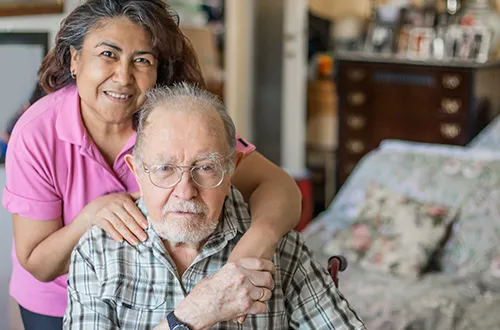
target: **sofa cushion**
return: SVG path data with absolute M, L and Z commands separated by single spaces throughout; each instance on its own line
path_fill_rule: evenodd
M 349 260 L 358 262 L 366 269 L 381 271 L 407 277 L 417 277 L 426 266 L 430 258 L 437 249 L 441 247 L 450 224 L 455 216 L 455 212 L 444 207 L 411 199 L 405 195 L 373 182 L 367 187 L 366 199 L 361 208 L 360 214 L 349 230 L 342 231 L 334 240 L 339 243 L 339 249 Z

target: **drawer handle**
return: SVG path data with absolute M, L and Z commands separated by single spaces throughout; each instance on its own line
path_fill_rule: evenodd
M 455 124 L 441 124 L 440 131 L 442 136 L 447 139 L 453 139 L 457 137 L 460 133 L 461 132 L 461 128 L 459 125 Z
M 364 104 L 366 97 L 364 93 L 360 92 L 354 92 L 348 94 L 348 102 L 350 106 L 358 107 Z
M 365 126 L 366 122 L 366 118 L 364 116 L 356 115 L 349 115 L 347 119 L 347 123 L 349 127 L 356 130 L 361 129 Z
M 462 105 L 460 100 L 452 99 L 448 98 L 444 98 L 441 102 L 441 108 L 444 113 L 449 114 L 455 114 L 460 110 L 461 106 Z
M 454 89 L 460 86 L 461 80 L 460 76 L 455 74 L 445 74 L 443 77 L 442 82 L 443 86 L 448 89 Z
M 363 152 L 365 148 L 364 143 L 358 140 L 351 140 L 346 143 L 347 150 L 351 153 L 355 154 L 359 154 Z
M 354 169 L 356 165 L 357 164 L 350 162 L 352 163 L 349 163 L 345 165 L 344 166 L 344 171 L 346 174 L 350 174 Z
M 358 82 L 362 80 L 366 77 L 366 73 L 365 70 L 359 69 L 352 69 L 347 71 L 347 76 L 351 81 Z

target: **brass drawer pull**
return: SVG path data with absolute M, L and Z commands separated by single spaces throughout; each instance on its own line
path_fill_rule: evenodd
M 348 102 L 350 106 L 358 107 L 364 104 L 366 100 L 366 97 L 364 93 L 360 92 L 354 92 L 348 94 Z
M 445 74 L 442 79 L 443 88 L 444 87 L 448 89 L 454 89 L 460 86 L 461 80 L 460 76 L 455 74 Z
M 364 116 L 356 115 L 348 115 L 347 122 L 348 126 L 351 128 L 356 130 L 361 129 L 365 126 L 366 122 L 366 118 Z
M 462 105 L 460 100 L 452 99 L 448 98 L 444 98 L 441 102 L 441 110 L 446 114 L 456 114 L 460 109 Z
M 440 131 L 442 136 L 447 139 L 453 139 L 457 137 L 460 133 L 461 132 L 461 128 L 459 125 L 455 124 L 441 124 Z
M 359 154 L 363 152 L 365 148 L 365 147 L 362 141 L 358 140 L 349 140 L 346 144 L 347 150 L 351 153 L 355 154 Z
M 350 174 L 354 169 L 356 165 L 356 164 L 351 162 L 344 165 L 344 171 L 346 174 Z
M 366 73 L 365 70 L 359 69 L 351 69 L 347 71 L 347 75 L 348 79 L 354 82 L 358 82 L 362 80 L 366 77 Z

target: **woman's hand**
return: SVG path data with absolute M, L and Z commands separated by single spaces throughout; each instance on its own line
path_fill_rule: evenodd
M 144 230 L 148 228 L 148 223 L 144 216 L 135 203 L 135 199 L 139 198 L 138 193 L 114 193 L 97 198 L 86 206 L 80 214 L 89 228 L 93 225 L 97 225 L 109 234 L 115 240 L 120 242 L 124 239 L 132 245 L 137 245 L 140 241 L 144 241 L 148 238 Z

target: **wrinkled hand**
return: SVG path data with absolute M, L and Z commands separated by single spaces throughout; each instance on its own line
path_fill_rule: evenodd
M 96 199 L 87 205 L 82 212 L 84 215 L 84 219 L 90 227 L 93 225 L 97 225 L 105 231 L 115 240 L 120 242 L 124 239 L 133 245 L 138 244 L 139 240 L 143 241 L 147 239 L 147 234 L 143 231 L 149 226 L 144 216 L 135 203 L 135 199 L 139 197 L 138 193 L 116 193 L 103 196 Z
M 177 318 L 196 329 L 208 328 L 219 322 L 230 320 L 242 315 L 266 313 L 267 308 L 265 302 L 271 298 L 274 287 L 273 275 L 275 271 L 275 267 L 273 263 L 267 260 L 254 258 L 246 258 L 233 262 L 229 262 L 217 272 L 199 282 L 175 311 Z
M 278 240 L 272 238 L 272 235 L 268 234 L 272 231 L 269 229 L 254 227 L 250 227 L 240 240 L 231 253 L 228 262 L 239 260 L 239 259 L 251 257 L 271 260 L 275 252 Z M 242 315 L 233 320 L 234 322 L 243 323 L 246 319 L 246 315 Z M 261 239 L 266 236 L 265 240 Z
M 168 322 L 165 318 L 162 322 L 152 329 L 155 330 L 170 330 L 168 323 Z

